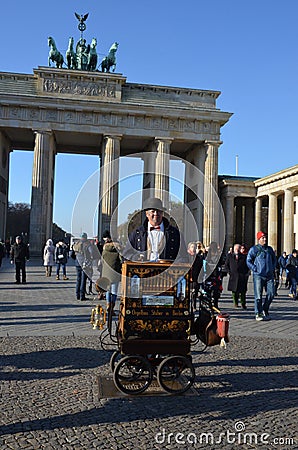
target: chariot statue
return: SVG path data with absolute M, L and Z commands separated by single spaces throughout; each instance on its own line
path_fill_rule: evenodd
M 48 37 L 48 44 L 50 48 L 48 63 L 51 67 L 51 62 L 55 63 L 57 68 L 62 68 L 66 65 L 68 69 L 75 70 L 98 71 L 100 66 L 102 72 L 110 72 L 110 70 L 115 71 L 116 65 L 116 57 L 115 55 L 119 44 L 115 41 L 110 48 L 108 55 L 104 57 L 98 66 L 97 39 L 93 38 L 90 44 L 87 44 L 85 37 L 84 39 L 83 33 L 86 29 L 86 23 L 89 13 L 80 15 L 81 14 L 75 13 L 76 18 L 79 20 L 78 28 L 81 34 L 80 38 L 75 46 L 73 37 L 69 38 L 67 50 L 65 54 L 65 63 L 62 53 L 58 50 L 53 37 Z

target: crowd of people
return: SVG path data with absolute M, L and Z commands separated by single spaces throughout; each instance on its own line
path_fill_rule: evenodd
M 248 280 L 251 274 L 253 278 L 254 294 L 254 309 L 256 321 L 270 320 L 269 310 L 273 298 L 278 295 L 278 288 L 284 287 L 289 289 L 289 297 L 296 301 L 298 297 L 297 293 L 298 271 L 298 257 L 297 250 L 294 248 L 289 256 L 284 251 L 281 256 L 277 259 L 274 249 L 267 244 L 267 237 L 266 233 L 259 231 L 256 236 L 258 243 L 249 249 L 245 244 L 236 243 L 229 251 L 225 258 L 221 257 L 217 259 L 217 263 L 214 270 L 208 278 L 212 282 L 214 293 L 214 305 L 218 308 L 218 300 L 223 289 L 222 285 L 223 277 L 228 276 L 227 290 L 231 292 L 233 303 L 235 308 L 242 307 L 245 311 L 247 307 L 246 297 L 248 285 Z M 211 243 L 208 249 L 200 242 L 190 242 L 188 245 L 188 252 L 191 259 L 193 277 L 196 291 L 202 283 L 202 275 L 205 271 L 205 260 L 207 265 L 208 261 L 212 260 L 212 255 L 216 255 L 216 243 Z M 201 280 L 198 280 L 198 273 L 201 273 Z M 219 253 L 221 249 L 217 249 Z
M 52 239 L 48 239 L 43 249 L 43 262 L 46 277 L 51 277 L 55 265 L 56 280 L 60 280 L 60 271 L 62 271 L 62 280 L 68 280 L 66 269 L 69 257 L 73 258 L 76 270 L 76 299 L 83 301 L 87 299 L 86 294 L 93 294 L 92 288 L 93 270 L 97 271 L 102 280 L 107 280 L 106 293 L 108 314 L 113 314 L 121 276 L 121 269 L 123 260 L 142 261 L 172 260 L 191 264 L 190 273 L 194 295 L 193 307 L 196 311 L 199 291 L 209 286 L 212 296 L 214 307 L 218 310 L 220 297 L 223 290 L 223 278 L 228 275 L 227 290 L 231 292 L 232 301 L 235 308 L 247 309 L 247 299 L 248 279 L 252 274 L 254 290 L 254 312 L 257 321 L 270 320 L 269 309 L 274 296 L 278 295 L 278 287 L 289 287 L 289 298 L 297 300 L 298 264 L 298 254 L 295 248 L 289 256 L 284 251 L 278 259 L 274 250 L 267 243 L 267 234 L 261 231 L 257 233 L 257 244 L 248 249 L 247 245 L 235 243 L 224 256 L 216 242 L 211 242 L 207 248 L 201 241 L 191 242 L 186 246 L 182 234 L 164 216 L 165 209 L 160 198 L 151 198 L 146 201 L 143 208 L 146 216 L 143 224 L 130 233 L 127 245 L 123 248 L 119 242 L 113 241 L 108 230 L 104 231 L 101 242 L 97 239 L 90 240 L 85 232 L 70 248 L 61 238 L 55 245 Z M 26 283 L 26 263 L 29 259 L 29 246 L 24 243 L 21 236 L 17 236 L 8 253 L 6 243 L 0 241 L 0 265 L 5 254 L 10 257 L 11 263 L 15 265 L 15 280 L 17 284 Z

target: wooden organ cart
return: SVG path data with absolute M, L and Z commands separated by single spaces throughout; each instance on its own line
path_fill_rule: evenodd
M 183 393 L 191 387 L 196 377 L 191 355 L 191 335 L 196 333 L 199 337 L 199 331 L 194 329 L 194 316 L 192 308 L 190 265 L 183 263 L 174 263 L 170 261 L 148 262 L 144 263 L 127 261 L 122 264 L 122 294 L 120 302 L 119 317 L 116 329 L 116 340 L 118 349 L 112 355 L 110 365 L 113 372 L 113 379 L 117 389 L 126 394 L 138 394 L 144 392 L 155 378 L 162 389 L 169 393 Z M 209 325 L 206 321 L 203 334 Z M 111 335 L 111 321 L 108 327 Z M 91 323 L 96 323 L 93 316 Z

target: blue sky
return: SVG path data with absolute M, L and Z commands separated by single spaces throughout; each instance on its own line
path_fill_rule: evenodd
M 33 68 L 47 65 L 48 51 L 47 37 L 53 36 L 60 51 L 65 54 L 69 36 L 74 36 L 76 42 L 80 37 L 74 12 L 81 14 L 89 13 L 85 35 L 88 43 L 96 36 L 98 53 L 104 55 L 114 41 L 119 42 L 116 72 L 124 74 L 128 82 L 155 84 L 221 91 L 217 106 L 222 110 L 234 113 L 232 118 L 222 129 L 222 145 L 219 151 L 219 174 L 235 174 L 236 155 L 239 156 L 239 175 L 250 176 L 264 176 L 297 164 L 297 147 L 296 132 L 297 128 L 298 72 L 298 2 L 294 0 L 203 0 L 187 0 L 183 2 L 176 0 L 115 0 L 111 2 L 83 0 L 41 2 L 34 0 L 27 2 L 18 0 L 1 4 L 1 31 L 0 50 L 1 60 L 0 71 L 7 72 L 33 73 Z M 97 169 L 98 163 L 96 157 L 58 155 L 56 163 L 54 221 L 69 230 L 72 205 L 82 184 Z M 9 195 L 10 202 L 22 201 L 30 203 L 31 185 L 32 153 L 14 151 L 11 157 L 11 181 Z M 74 184 L 72 175 L 75 170 L 77 178 Z M 19 183 L 21 175 L 24 182 Z

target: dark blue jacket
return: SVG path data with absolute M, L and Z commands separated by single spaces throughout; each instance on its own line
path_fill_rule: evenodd
M 178 229 L 169 224 L 169 221 L 163 217 L 164 231 L 166 243 L 164 249 L 160 255 L 160 259 L 171 260 L 177 260 L 177 262 L 188 262 L 188 257 L 186 247 L 183 236 L 180 233 Z M 129 235 L 129 239 L 123 252 L 123 257 L 128 260 L 135 261 L 139 261 L 142 254 L 145 261 L 147 259 L 147 255 L 148 223 L 148 219 L 145 219 L 144 223 Z
M 278 263 L 281 268 L 285 269 L 287 264 L 288 257 L 287 256 L 285 257 L 281 255 L 278 260 Z
M 274 278 L 274 273 L 276 266 L 276 256 L 274 250 L 270 246 L 257 244 L 250 248 L 247 257 L 247 266 L 252 270 L 253 274 L 263 277 L 267 279 L 271 279 Z

